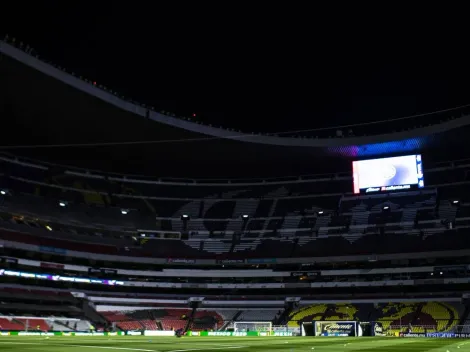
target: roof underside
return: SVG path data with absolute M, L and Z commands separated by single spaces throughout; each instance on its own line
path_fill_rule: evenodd
M 349 170 L 349 162 L 353 159 L 342 156 L 332 156 L 332 151 L 319 148 L 278 146 L 249 143 L 213 138 L 146 119 L 119 109 L 5 56 L 0 56 L 0 112 L 3 124 L 3 145 L 29 145 L 153 141 L 158 142 L 132 145 L 118 145 L 94 147 L 8 148 L 2 151 L 55 163 L 119 173 L 182 177 L 269 177 L 343 171 Z M 468 133 L 466 127 L 430 140 L 426 147 L 435 146 L 432 157 L 428 155 L 426 159 L 434 161 L 466 157 L 468 153 L 464 143 Z M 370 152 L 370 156 L 375 154 L 416 152 L 423 148 L 424 144 L 417 144 L 405 151 L 396 147 Z M 204 139 L 199 141 L 183 141 L 195 139 Z

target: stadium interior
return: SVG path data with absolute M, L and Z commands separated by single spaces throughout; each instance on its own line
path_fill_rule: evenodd
M 279 163 L 290 158 L 295 162 L 312 152 L 300 151 L 302 143 L 314 143 L 322 158 L 331 158 L 327 172 L 301 176 L 243 179 L 153 178 L 146 175 L 127 175 L 75 165 L 46 161 L 35 151 L 15 153 L 3 152 L 0 156 L 0 331 L 121 332 L 138 331 L 237 331 L 237 323 L 251 322 L 291 336 L 302 334 L 303 324 L 314 321 L 379 322 L 387 334 L 449 332 L 470 333 L 470 303 L 469 298 L 470 242 L 468 234 L 470 226 L 470 159 L 446 159 L 444 149 L 429 156 L 428 149 L 445 140 L 450 130 L 461 129 L 453 136 L 465 136 L 466 111 L 459 111 L 459 116 L 438 116 L 434 121 L 413 121 L 413 126 L 386 135 L 389 125 L 375 135 L 358 127 L 354 136 L 285 137 L 284 145 L 274 145 L 273 136 L 256 135 L 259 141 L 242 142 L 227 138 L 227 151 L 241 147 L 249 166 L 266 153 L 279 152 Z M 125 100 L 113 92 L 42 61 L 11 39 L 0 43 L 0 74 L 7 76 L 19 70 L 35 77 L 37 86 L 46 81 L 66 88 L 67 101 L 94 100 L 101 111 L 116 111 L 118 104 L 126 105 L 125 116 L 146 117 L 142 125 L 157 124 L 171 134 L 179 128 L 151 119 L 177 118 Z M 357 160 L 403 155 L 423 156 L 424 184 L 396 191 L 370 191 L 370 186 L 353 192 L 354 171 L 345 172 L 343 166 Z M 0 81 L 2 100 L 0 114 L 19 114 L 23 106 L 18 82 L 8 90 L 11 78 Z M 203 135 L 209 126 L 180 127 L 182 136 Z M 175 160 L 196 158 L 194 149 L 187 154 L 170 153 Z M 226 153 L 231 169 L 241 169 L 235 161 L 237 154 Z M 228 132 L 210 126 L 212 135 Z M 178 119 L 181 126 L 193 123 L 185 119 Z M 249 151 L 259 147 L 261 153 L 255 156 Z M 33 87 L 24 93 L 30 100 Z

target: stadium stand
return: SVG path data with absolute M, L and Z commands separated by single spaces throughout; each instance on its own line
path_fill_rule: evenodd
M 33 330 L 33 329 L 37 330 L 46 331 L 50 330 L 50 327 L 45 320 L 41 319 L 21 319 L 17 318 L 16 320 L 24 325 L 24 328 L 21 330 Z
M 0 318 L 0 329 L 3 330 L 7 330 L 5 331 L 11 330 L 15 331 L 16 330 L 20 330 L 20 331 L 25 329 L 25 325 L 20 322 L 14 321 L 10 318 Z
M 0 331 L 29 330 L 88 331 L 96 329 L 115 330 L 223 330 L 233 327 L 233 322 L 270 322 L 298 330 L 301 323 L 315 320 L 381 322 L 386 331 L 397 333 L 411 327 L 414 332 L 470 331 L 469 306 L 467 301 L 470 213 L 470 164 L 468 160 L 433 162 L 426 166 L 425 188 L 393 193 L 351 194 L 352 174 L 340 172 L 287 178 L 243 180 L 195 180 L 128 176 L 50 164 L 2 153 L 0 157 L 0 305 Z M 328 153 L 348 148 L 333 138 L 323 140 L 297 139 L 291 143 L 323 143 Z M 0 67 L 4 75 L 20 72 L 18 64 L 5 55 Z M 110 91 L 75 78 L 89 97 Z M 135 107 L 135 111 L 161 117 L 157 112 Z M 64 71 L 51 70 L 50 76 L 63 77 Z M 389 126 L 383 130 L 368 130 L 372 135 L 390 131 Z M 1 50 L 15 50 L 2 44 Z M 113 101 L 124 103 L 113 94 Z
M 293 327 L 298 327 L 301 322 L 316 320 L 323 320 L 323 317 L 327 309 L 327 305 L 323 304 L 316 304 L 310 306 L 302 307 L 293 313 L 291 315 L 289 319 L 288 326 Z
M 275 318 L 278 312 L 278 310 L 266 310 L 259 309 L 255 310 L 244 310 L 241 314 L 237 319 L 239 321 L 247 321 L 264 322 L 273 321 Z

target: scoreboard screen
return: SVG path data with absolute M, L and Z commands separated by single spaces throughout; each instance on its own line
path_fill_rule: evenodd
M 355 194 L 364 193 L 366 194 L 423 188 L 424 184 L 422 161 L 421 155 L 412 155 L 375 159 L 353 161 L 353 189 Z

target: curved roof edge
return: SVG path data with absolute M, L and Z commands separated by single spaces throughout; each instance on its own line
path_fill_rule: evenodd
M 153 111 L 153 108 L 143 105 L 139 106 L 116 95 L 102 86 L 96 86 L 90 82 L 77 77 L 51 65 L 5 42 L 0 40 L 0 52 L 22 63 L 64 83 L 121 109 L 140 116 L 164 124 L 178 128 L 216 138 L 226 139 L 244 142 L 269 145 L 296 147 L 310 147 L 325 148 L 329 150 L 334 150 L 339 147 L 358 146 L 421 138 L 434 134 L 440 133 L 459 128 L 470 124 L 470 115 L 466 115 L 443 122 L 422 127 L 384 134 L 365 136 L 354 136 L 342 138 L 314 138 L 302 137 L 298 138 L 244 133 L 201 124 L 180 118 L 166 115 Z

